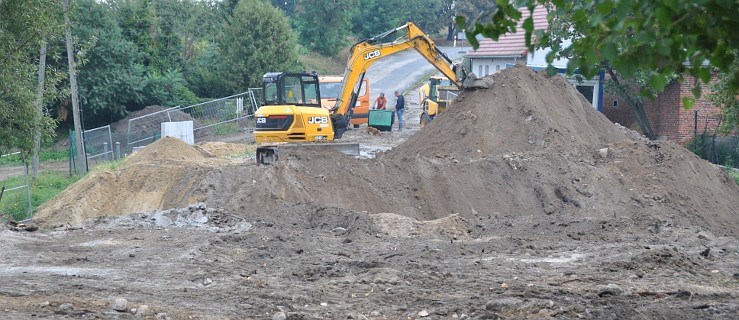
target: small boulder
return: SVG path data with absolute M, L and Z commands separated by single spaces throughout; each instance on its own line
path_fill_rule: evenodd
M 119 299 L 115 299 L 113 303 L 112 309 L 119 312 L 125 312 L 127 309 L 127 300 L 122 298 L 117 298 Z
M 74 310 L 74 308 L 73 304 L 69 303 L 63 303 L 65 304 L 61 304 L 58 308 L 61 314 L 62 313 L 66 313 L 70 312 Z
M 137 309 L 136 313 L 135 314 L 140 317 L 150 316 L 151 315 L 151 311 L 148 306 L 149 305 L 140 305 Z

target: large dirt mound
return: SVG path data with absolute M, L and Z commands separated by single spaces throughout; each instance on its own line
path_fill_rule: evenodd
M 486 237 L 514 232 L 553 240 L 619 241 L 625 233 L 647 236 L 662 226 L 679 225 L 706 228 L 720 235 L 739 234 L 739 188 L 725 173 L 678 145 L 668 142 L 652 142 L 635 137 L 631 131 L 608 122 L 560 76 L 548 78 L 523 67 L 505 70 L 494 77 L 495 84 L 490 88 L 463 92 L 452 107 L 405 143 L 378 158 L 369 160 L 334 154 L 295 153 L 271 166 L 257 166 L 251 160 L 215 162 L 214 158 L 199 159 L 199 151 L 177 149 L 177 161 L 161 161 L 158 157 L 141 158 L 114 172 L 101 173 L 84 179 L 42 208 L 39 217 L 57 217 L 48 221 L 78 221 L 82 217 L 183 207 L 195 201 L 206 201 L 210 207 L 222 207 L 239 215 L 278 210 L 286 206 L 307 204 L 375 213 L 393 213 L 424 221 L 442 219 L 455 214 L 455 225 L 465 220 L 470 236 Z M 161 145 L 141 154 L 160 154 Z
M 102 216 L 152 211 L 157 209 L 182 207 L 181 203 L 189 204 L 203 200 L 193 189 L 211 168 L 228 164 L 225 160 L 212 158 L 209 153 L 195 146 L 191 146 L 176 138 L 166 137 L 159 140 L 126 159 L 120 167 L 109 170 L 93 172 L 73 185 L 39 208 L 35 218 L 41 223 L 51 225 L 76 225 L 86 220 Z
M 211 154 L 197 146 L 191 146 L 178 138 L 168 137 L 164 137 L 131 156 L 127 161 L 128 164 L 152 164 L 167 161 L 196 161 L 212 157 Z
M 453 102 L 450 112 L 443 113 L 419 134 L 412 137 L 391 152 L 394 159 L 405 157 L 483 157 L 493 154 L 539 150 L 548 150 L 560 153 L 577 151 L 584 147 L 597 146 L 624 140 L 626 135 L 600 113 L 566 80 L 560 76 L 548 78 L 526 67 L 520 65 L 487 77 L 484 81 L 493 82 L 492 89 L 466 91 Z

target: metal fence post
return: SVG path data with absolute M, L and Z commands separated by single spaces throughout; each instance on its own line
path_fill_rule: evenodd
M 105 161 L 109 161 L 109 157 L 108 153 L 109 151 L 109 147 L 108 142 L 104 142 L 103 145 L 103 149 L 104 157 Z
M 26 160 L 24 160 L 25 174 L 25 180 L 27 193 L 28 205 L 28 214 L 27 218 L 29 221 L 32 217 L 33 212 L 32 201 L 30 186 L 29 179 L 29 171 L 28 164 Z
M 120 146 L 120 142 L 116 142 L 115 145 L 115 155 L 114 153 L 115 160 L 119 160 L 121 159 Z

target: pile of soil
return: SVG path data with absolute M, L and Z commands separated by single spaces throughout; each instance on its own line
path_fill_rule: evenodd
M 190 204 L 204 200 L 199 192 L 193 192 L 194 186 L 214 167 L 228 165 L 227 160 L 215 158 L 208 152 L 196 146 L 192 146 L 176 138 L 166 137 L 153 143 L 126 159 L 120 167 L 94 172 L 74 184 L 39 208 L 35 217 L 37 221 L 48 226 L 76 226 L 87 220 L 103 216 L 152 211 L 163 208 L 178 208 L 180 203 Z
M 610 124 L 559 77 L 549 78 L 524 68 L 511 68 L 494 77 L 492 88 L 463 92 L 455 104 L 404 144 L 368 160 L 328 152 L 293 151 L 271 166 L 256 166 L 254 159 L 222 158 L 216 150 L 231 148 L 206 144 L 194 147 L 168 137 L 150 145 L 117 168 L 88 175 L 42 207 L 35 220 L 44 228 L 37 232 L 4 231 L 0 245 L 3 278 L 0 305 L 10 318 L 42 316 L 174 318 L 313 319 L 517 319 L 542 318 L 631 319 L 636 315 L 659 319 L 735 319 L 739 306 L 736 299 L 739 187 L 723 172 L 675 143 L 646 141 L 626 128 Z M 115 307 L 120 298 L 128 299 L 128 310 Z M 80 232 L 63 232 L 71 226 L 85 229 Z
M 170 137 L 165 137 L 153 143 L 154 147 L 148 147 L 139 152 L 134 153 L 131 157 L 127 159 L 127 164 L 131 165 L 144 164 L 156 164 L 168 161 L 193 161 L 198 162 L 201 160 L 212 157 L 213 155 L 197 146 L 191 146 L 178 138 Z
M 514 223 L 525 233 L 535 232 L 543 238 L 562 240 L 618 241 L 624 237 L 623 230 L 643 230 L 663 225 L 697 226 L 711 230 L 720 236 L 738 234 L 739 188 L 725 173 L 676 144 L 669 142 L 652 142 L 639 138 L 627 129 L 614 125 L 598 112 L 564 79 L 558 76 L 550 78 L 524 67 L 515 67 L 492 76 L 492 88 L 462 92 L 451 108 L 406 142 L 374 159 L 359 159 L 337 154 L 294 154 L 272 166 L 257 166 L 250 160 L 223 162 L 181 161 L 171 164 L 144 165 L 144 161 L 136 161 L 114 173 L 103 173 L 86 178 L 77 184 L 88 186 L 82 193 L 76 185 L 39 210 L 39 219 L 50 221 L 79 220 L 68 216 L 79 213 L 118 214 L 186 206 L 195 201 L 206 201 L 209 206 L 222 207 L 238 215 L 277 210 L 284 206 L 309 204 L 373 213 L 393 213 L 423 221 L 441 219 L 456 214 L 467 223 L 470 236 L 508 233 Z M 159 154 L 164 144 L 155 144 L 144 149 L 145 154 Z M 66 203 L 74 203 L 76 210 L 62 210 Z M 147 208 L 130 204 L 148 203 Z M 178 159 L 198 157 L 178 155 Z
M 565 154 L 587 152 L 589 148 L 626 140 L 626 135 L 599 112 L 563 77 L 547 78 L 523 66 L 517 66 L 512 69 L 486 77 L 483 81 L 492 84 L 492 88 L 464 92 L 453 103 L 454 112 L 444 112 L 419 134 L 411 137 L 392 151 L 390 158 L 394 160 L 415 157 L 449 157 L 482 158 L 514 152 L 544 151 Z

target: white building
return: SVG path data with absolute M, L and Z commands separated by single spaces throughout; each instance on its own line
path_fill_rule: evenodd
M 479 49 L 468 52 L 465 56 L 465 61 L 471 72 L 475 73 L 479 77 L 489 75 L 519 63 L 523 63 L 534 69 L 545 69 L 547 65 L 545 58 L 550 49 L 539 49 L 533 52 L 529 52 L 525 45 L 524 32 L 519 23 L 517 33 L 502 35 L 497 42 L 487 38 L 479 40 Z M 580 82 L 574 77 L 568 77 L 569 81 L 575 86 L 578 91 L 600 111 L 602 107 L 603 87 L 603 75 L 601 74 L 593 79 L 584 79 Z M 534 12 L 534 30 L 544 30 L 548 27 L 547 16 L 547 10 L 539 5 Z M 563 74 L 568 61 L 564 59 L 553 61 L 553 65 L 559 69 Z M 523 18 L 528 17 L 528 9 L 520 8 Z

